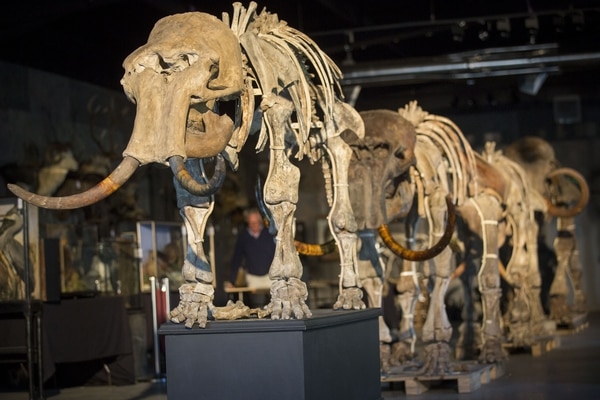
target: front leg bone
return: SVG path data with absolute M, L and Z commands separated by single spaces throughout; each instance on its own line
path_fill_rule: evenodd
M 265 308 L 266 312 L 270 313 L 272 319 L 304 318 L 312 315 L 306 303 L 308 291 L 305 283 L 300 280 L 303 269 L 294 242 L 294 215 L 298 198 L 298 190 L 300 178 L 300 170 L 290 162 L 285 151 L 286 147 L 285 138 L 286 134 L 291 133 L 288 122 L 294 107 L 290 101 L 281 97 L 271 95 L 265 97 L 261 104 L 264 114 L 265 122 L 268 127 L 271 150 L 268 176 L 265 181 L 264 194 L 265 203 L 272 215 L 275 226 L 277 230 L 275 255 L 270 268 L 269 275 L 273 282 L 271 286 L 271 301 Z
M 423 341 L 449 342 L 452 335 L 452 327 L 448 319 L 445 307 L 445 296 L 450 279 L 451 259 L 452 253 L 451 248 L 447 247 L 433 259 L 434 271 L 434 288 L 430 300 L 430 304 L 425 324 L 423 327 Z M 437 191 L 428 198 L 430 214 L 429 220 L 432 227 L 432 242 L 436 242 L 442 236 L 445 222 L 446 208 L 444 204 L 445 195 L 442 191 Z
M 205 327 L 208 319 L 208 312 L 211 307 L 214 296 L 214 289 L 212 285 L 213 275 L 204 253 L 202 237 L 206 220 L 210 212 L 210 208 L 201 208 L 186 206 L 180 210 L 186 225 L 187 233 L 188 249 L 182 270 L 183 277 L 186 282 L 180 288 L 180 301 L 177 307 L 170 313 L 171 321 L 179 323 L 185 321 L 185 326 L 190 329 L 197 321 L 200 327 Z
M 180 301 L 177 307 L 171 311 L 170 316 L 171 321 L 178 323 L 185 321 L 185 328 L 192 328 L 197 321 L 201 328 L 205 328 L 208 318 L 208 311 L 211 306 L 214 295 L 214 288 L 209 284 L 199 282 L 195 284 L 191 283 L 184 283 L 179 289 L 180 297 Z
M 339 137 L 328 138 L 326 149 L 329 155 L 332 165 L 334 188 L 333 204 L 328 217 L 329 226 L 332 235 L 338 246 L 340 257 L 340 293 L 333 307 L 335 309 L 362 309 L 366 308 L 362 298 L 358 271 L 357 248 L 358 237 L 356 233 L 357 225 L 352 209 L 349 195 L 348 170 L 352 152 L 349 146 Z
M 186 328 L 192 328 L 196 321 L 200 327 L 205 327 L 209 316 L 209 311 L 213 306 L 214 293 L 213 280 L 214 276 L 203 249 L 203 240 L 206 223 L 214 207 L 214 201 L 212 197 L 202 197 L 193 195 L 182 188 L 178 181 L 174 178 L 174 185 L 176 190 L 178 207 L 186 225 L 188 246 L 186 255 L 182 269 L 182 274 L 185 282 L 180 288 L 180 301 L 177 307 L 170 312 L 170 319 L 174 322 L 179 323 L 185 321 Z M 189 172 L 198 180 L 205 179 L 204 172 L 199 160 L 188 159 L 185 164 Z
M 502 348 L 499 297 L 500 299 L 500 281 L 498 255 L 498 221 L 501 215 L 501 207 L 498 201 L 492 196 L 483 195 L 477 198 L 477 203 L 482 213 L 481 224 L 481 235 L 486 246 L 483 250 L 482 263 L 478 276 L 479 289 L 481 293 L 483 317 L 481 333 L 483 346 L 480 356 L 480 361 L 490 363 L 504 360 L 505 356 Z
M 309 318 L 312 314 L 306 303 L 308 296 L 306 284 L 299 279 L 293 277 L 287 280 L 276 280 L 271 287 L 271 301 L 266 307 L 266 311 L 270 314 L 272 319 L 287 319 L 294 318 L 298 319 Z

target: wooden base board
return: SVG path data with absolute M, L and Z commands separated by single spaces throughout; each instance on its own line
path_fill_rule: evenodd
M 509 352 L 530 352 L 532 356 L 536 357 L 547 353 L 559 347 L 560 347 L 560 338 L 557 334 L 552 336 L 550 336 L 536 339 L 534 343 L 530 345 L 523 346 L 519 345 L 518 346 L 511 343 L 506 343 L 502 346 Z
M 562 335 L 568 335 L 577 333 L 587 328 L 589 324 L 587 313 L 580 314 L 574 314 L 570 319 L 569 323 L 557 323 L 557 332 Z
M 404 382 L 405 393 L 408 395 L 417 395 L 422 394 L 433 388 L 445 385 L 447 383 L 455 384 L 459 393 L 467 393 L 475 391 L 483 384 L 487 383 L 503 375 L 504 369 L 502 364 L 480 364 L 476 362 L 461 361 L 452 363 L 452 372 L 447 374 L 428 376 L 418 374 L 418 368 L 409 366 L 403 366 L 393 367 L 390 372 L 381 377 L 381 381 L 393 384 L 400 382 Z

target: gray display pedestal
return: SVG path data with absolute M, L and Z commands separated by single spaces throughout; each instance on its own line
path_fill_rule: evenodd
M 183 324 L 168 323 L 161 326 L 159 334 L 165 336 L 166 354 L 167 392 L 168 400 L 222 400 L 301 400 L 381 400 L 381 395 L 378 320 L 380 309 L 345 311 L 315 310 L 311 318 L 303 320 L 250 319 L 233 321 L 210 321 L 205 329 L 197 328 L 186 329 Z

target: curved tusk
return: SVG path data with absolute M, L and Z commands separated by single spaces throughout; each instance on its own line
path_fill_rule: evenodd
M 169 158 L 169 163 L 175 177 L 182 187 L 190 193 L 197 196 L 209 196 L 217 192 L 223 183 L 226 175 L 226 169 L 224 157 L 220 154 L 216 156 L 216 163 L 213 177 L 206 183 L 200 183 L 195 180 L 186 168 L 182 156 L 173 156 Z
M 570 208 L 555 206 L 549 199 L 545 199 L 547 204 L 548 210 L 547 209 L 548 214 L 554 217 L 568 218 L 573 217 L 581 213 L 589 201 L 590 194 L 589 187 L 584 177 L 577 171 L 571 168 L 559 168 L 548 174 L 547 178 L 551 179 L 559 175 L 564 175 L 572 177 L 577 183 L 581 191 L 581 196 L 576 204 Z
M 298 240 L 294 240 L 295 247 L 299 254 L 309 256 L 322 256 L 333 252 L 336 248 L 335 240 L 333 239 L 323 244 L 312 244 L 303 242 Z M 262 185 L 260 175 L 257 175 L 257 183 L 255 186 L 255 195 L 259 209 L 263 217 L 263 222 L 273 236 L 277 236 L 277 230 L 273 216 L 267 208 L 262 195 Z
M 133 174 L 139 165 L 139 161 L 132 157 L 125 156 L 119 165 L 115 168 L 111 174 L 93 187 L 82 193 L 61 197 L 55 197 L 43 196 L 32 193 L 14 184 L 9 184 L 8 189 L 18 197 L 38 207 L 59 210 L 74 209 L 84 207 L 95 203 L 109 196 L 121 187 Z
M 296 240 L 294 242 L 296 249 L 299 254 L 309 256 L 322 256 L 331 253 L 336 250 L 336 243 L 333 239 L 323 244 L 311 244 L 303 242 Z
M 273 236 L 277 236 L 277 228 L 275 225 L 274 217 L 273 216 L 267 207 L 264 201 L 262 193 L 262 183 L 260 173 L 257 177 L 257 182 L 255 186 L 255 197 L 261 214 L 263 218 L 263 222 Z
M 412 261 L 422 261 L 430 259 L 438 255 L 449 243 L 453 234 L 456 221 L 456 217 L 455 208 L 449 195 L 447 196 L 446 201 L 448 209 L 448 217 L 445 232 L 439 240 L 434 246 L 427 250 L 417 251 L 405 248 L 395 241 L 390 233 L 387 225 L 385 224 L 379 227 L 378 231 L 385 245 L 398 256 L 404 259 Z

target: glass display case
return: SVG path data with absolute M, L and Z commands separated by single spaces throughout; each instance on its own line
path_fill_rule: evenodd
M 40 257 L 38 215 L 38 208 L 24 204 L 20 199 L 12 198 L 0 198 L 0 301 L 24 300 L 26 296 L 27 284 L 25 280 L 29 280 L 29 291 L 31 298 L 45 300 L 43 274 L 40 265 Z
M 138 244 L 141 254 L 140 282 L 142 292 L 150 292 L 150 277 L 163 278 L 169 278 L 170 285 L 170 290 L 177 290 L 183 283 L 181 271 L 187 248 L 187 243 L 185 226 L 181 223 L 169 222 L 142 221 L 137 223 L 137 238 Z
M 98 239 L 97 227 L 93 225 L 49 224 L 46 228 L 45 246 L 56 246 L 59 260 L 60 280 L 60 297 L 88 297 L 98 295 L 122 295 L 128 298 L 128 305 L 137 305 L 135 297 L 140 294 L 140 261 L 138 245 L 135 233 L 124 233 L 117 237 L 105 239 Z

